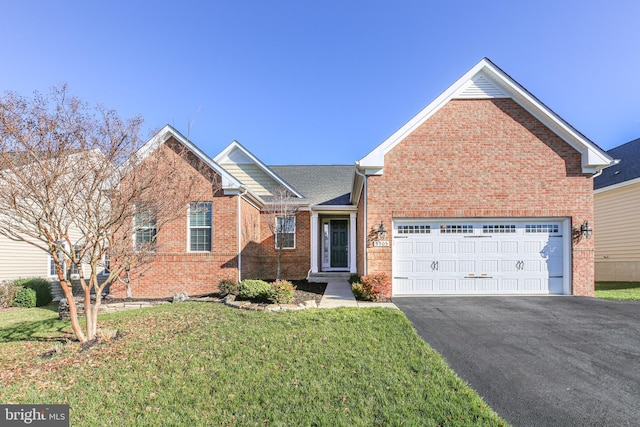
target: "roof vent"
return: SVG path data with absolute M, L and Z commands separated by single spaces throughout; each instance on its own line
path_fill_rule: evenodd
M 484 74 L 477 74 L 474 78 L 467 82 L 456 97 L 457 98 L 477 99 L 498 98 L 508 98 L 509 96 Z

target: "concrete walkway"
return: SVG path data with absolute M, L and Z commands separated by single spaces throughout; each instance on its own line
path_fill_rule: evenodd
M 351 290 L 351 286 L 347 280 L 330 280 L 327 284 L 325 291 L 318 308 L 356 307 L 375 307 L 398 308 L 392 303 L 381 303 L 357 301 L 354 296 Z

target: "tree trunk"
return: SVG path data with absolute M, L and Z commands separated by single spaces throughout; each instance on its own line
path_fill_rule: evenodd
M 86 285 L 84 278 L 81 278 L 85 299 L 84 303 L 85 307 L 86 328 L 87 332 L 87 340 L 94 340 L 95 334 L 91 332 L 96 329 L 93 323 L 94 319 L 93 312 L 93 307 L 91 301 L 91 288 Z
M 60 285 L 67 300 L 69 305 L 69 310 L 71 323 L 73 332 L 77 339 L 81 342 L 85 342 L 88 340 L 82 330 L 78 320 L 76 303 L 74 298 L 70 287 L 67 283 L 66 279 L 63 278 L 61 279 L 59 274 Z

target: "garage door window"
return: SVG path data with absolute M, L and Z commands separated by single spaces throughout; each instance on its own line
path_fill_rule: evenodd
M 531 225 L 527 224 L 525 227 L 525 233 L 559 233 L 559 226 L 555 224 L 535 224 Z
M 441 225 L 440 232 L 442 234 L 469 234 L 473 233 L 473 225 Z
M 509 233 L 516 233 L 516 226 L 514 225 L 483 225 L 483 233 L 487 234 L 488 233 L 498 233 L 502 234 Z
M 430 225 L 398 225 L 397 230 L 398 234 L 430 234 Z

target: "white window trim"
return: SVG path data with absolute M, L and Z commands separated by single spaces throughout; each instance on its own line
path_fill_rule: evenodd
M 295 250 L 296 248 L 297 241 L 296 236 L 296 226 L 297 228 L 296 220 L 296 216 L 294 215 L 281 215 L 276 217 L 276 232 L 274 236 L 274 247 L 277 251 L 278 247 L 278 243 L 277 238 L 278 233 L 277 228 L 277 224 L 278 218 L 290 217 L 293 218 L 293 231 L 290 233 L 286 233 L 289 234 L 293 234 L 293 246 L 289 247 L 285 246 L 282 247 L 283 250 Z
M 51 269 L 53 262 L 53 258 L 50 253 L 48 255 L 47 276 L 49 278 L 58 278 L 57 273 L 55 274 L 51 274 Z M 71 269 L 72 267 L 71 274 L 72 276 L 79 275 L 79 271 L 75 265 L 76 264 L 72 264 Z M 76 269 L 75 273 L 73 272 L 74 268 Z M 84 272 L 84 267 L 83 270 Z
M 209 244 L 210 248 L 209 250 L 191 250 L 191 229 L 192 229 L 190 222 L 191 216 L 191 206 L 193 202 L 189 204 L 187 212 L 187 235 L 186 248 L 187 252 L 192 253 L 211 253 L 213 249 L 213 201 L 204 201 L 202 202 L 197 202 L 197 204 L 201 204 L 205 203 L 209 204 L 211 213 L 210 218 L 210 222 L 208 226 L 197 226 L 192 228 L 203 228 L 202 229 L 208 228 L 210 231 L 210 240 Z

